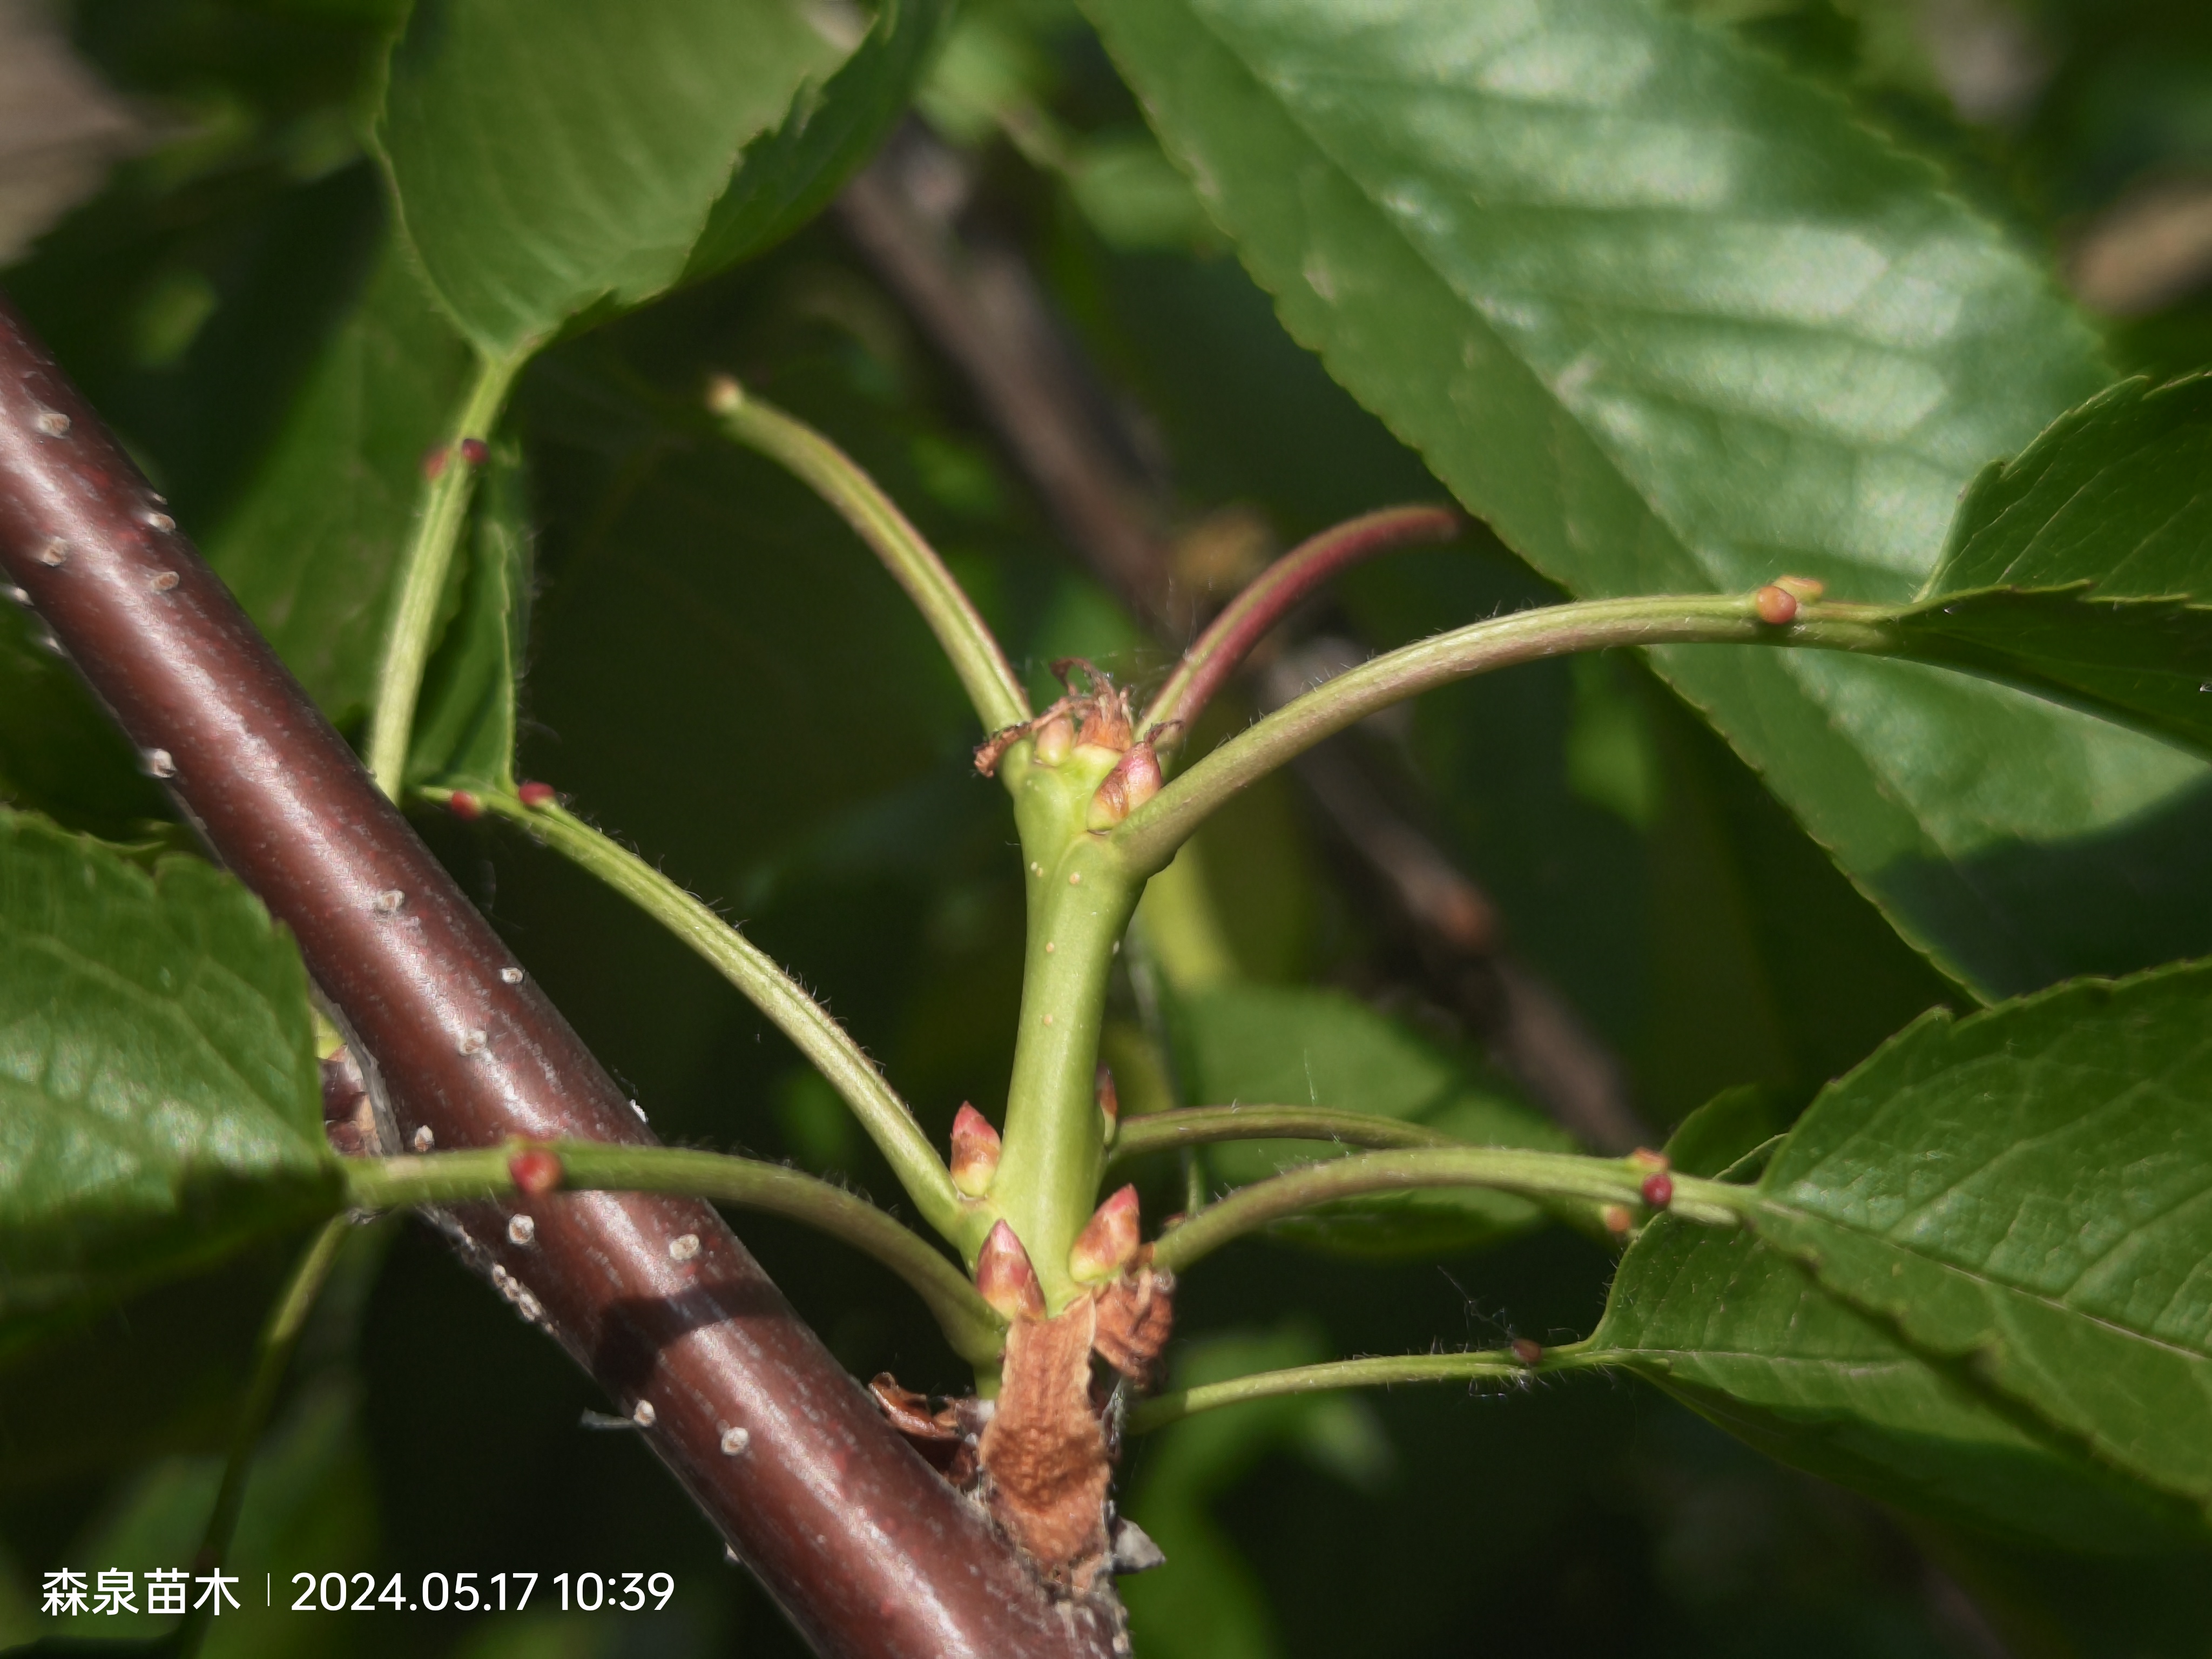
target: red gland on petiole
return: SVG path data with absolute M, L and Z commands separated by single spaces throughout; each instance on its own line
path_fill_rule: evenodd
M 1024 1247 L 1004 1219 L 995 1224 L 979 1253 L 975 1273 L 975 1286 L 987 1304 L 1007 1320 L 1042 1318 L 1046 1310 L 1041 1286 Z
M 472 822 L 481 817 L 483 810 L 482 804 L 473 793 L 465 790 L 453 790 L 448 797 L 447 805 L 453 815 L 465 822 Z
M 507 1166 L 510 1176 L 518 1189 L 527 1195 L 537 1196 L 550 1193 L 561 1186 L 564 1176 L 562 1163 L 556 1152 L 542 1148 L 533 1148 L 516 1152 L 508 1160 Z
M 533 781 L 521 783 L 517 789 L 517 798 L 524 806 L 535 810 L 554 805 L 557 803 L 557 793 L 551 785 Z
M 1788 624 L 1796 619 L 1799 610 L 1799 596 L 1783 586 L 1771 584 L 1759 587 L 1753 596 L 1754 609 L 1760 621 L 1769 625 L 1778 626 Z
M 980 1198 L 988 1194 L 1000 1159 L 1001 1140 L 998 1132 L 971 1103 L 963 1103 L 954 1118 L 951 1136 L 951 1176 L 955 1187 L 967 1197 Z
M 1674 1194 L 1674 1182 L 1670 1175 L 1662 1170 L 1647 1176 L 1641 1185 L 1641 1194 L 1645 1203 L 1653 1209 L 1663 1210 L 1670 1206 Z

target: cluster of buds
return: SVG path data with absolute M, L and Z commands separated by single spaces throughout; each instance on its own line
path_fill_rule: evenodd
M 1111 767 L 1093 795 L 1086 814 L 1086 828 L 1095 832 L 1111 829 L 1159 791 L 1164 779 L 1155 744 L 1169 726 L 1156 726 L 1139 738 L 1135 735 L 1129 690 L 1085 659 L 1073 657 L 1054 661 L 1053 670 L 1066 694 L 1031 720 L 1003 728 L 975 750 L 975 766 L 981 775 L 991 776 L 1008 750 L 1024 738 L 1032 742 L 1031 757 L 1037 764 L 1055 769 L 1071 760 L 1111 761 Z M 1076 691 L 1072 678 L 1078 669 L 1085 676 L 1085 690 Z

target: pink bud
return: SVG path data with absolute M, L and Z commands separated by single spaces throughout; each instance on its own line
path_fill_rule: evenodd
M 1095 1077 L 1096 1098 L 1109 1134 L 1118 1125 L 1118 1091 L 1110 1068 L 1102 1062 L 1097 1067 Z
M 1757 589 L 1753 597 L 1754 608 L 1759 619 L 1769 625 L 1779 626 L 1788 624 L 1796 618 L 1799 607 L 1799 599 L 1796 594 L 1780 586 L 1768 585 Z
M 1820 599 L 1825 592 L 1825 583 L 1815 578 L 1794 575 L 1785 575 L 1776 579 L 1773 586 L 1790 593 L 1802 601 L 1811 602 Z
M 538 809 L 557 804 L 557 793 L 550 785 L 539 781 L 526 781 L 520 784 L 517 790 L 517 797 L 526 807 Z
M 1665 1209 L 1670 1206 L 1674 1194 L 1674 1183 L 1670 1176 L 1663 1171 L 1650 1175 L 1641 1184 L 1641 1195 L 1647 1205 L 1655 1209 Z
M 1158 793 L 1164 779 L 1153 746 L 1148 739 L 1130 747 L 1098 787 L 1087 811 L 1087 827 L 1094 832 L 1111 829 L 1133 810 Z
M 1043 1317 L 1046 1309 L 1041 1286 L 1025 1249 L 1009 1225 L 1002 1219 L 995 1224 L 980 1252 L 975 1273 L 975 1285 L 986 1302 L 1007 1320 Z
M 1639 1146 L 1628 1155 L 1628 1161 L 1637 1167 L 1651 1171 L 1663 1171 L 1671 1168 L 1670 1160 L 1666 1152 Z
M 463 789 L 451 792 L 447 804 L 453 815 L 465 822 L 474 821 L 481 816 L 483 809 L 480 802 L 475 795 Z
M 1070 1250 L 1070 1272 L 1079 1282 L 1099 1283 L 1116 1279 L 1134 1258 L 1140 1245 L 1139 1199 L 1134 1185 L 1124 1185 L 1099 1206 Z
M 448 461 L 449 451 L 445 445 L 437 445 L 427 449 L 422 457 L 420 465 L 422 477 L 427 480 L 434 481 L 441 475 Z
M 963 1103 L 954 1120 L 951 1137 L 951 1171 L 955 1188 L 969 1197 L 982 1197 L 988 1190 L 1000 1158 L 1001 1139 L 995 1128 L 970 1103 Z
M 1608 1204 L 1602 1206 L 1600 1213 L 1602 1224 L 1608 1231 L 1617 1236 L 1626 1235 L 1634 1225 L 1634 1218 L 1627 1207 L 1620 1204 Z
M 1525 1365 L 1534 1366 L 1540 1363 L 1543 1356 L 1543 1350 L 1540 1344 L 1531 1339 L 1516 1338 L 1509 1344 L 1510 1351 L 1517 1361 Z
M 460 455 L 465 463 L 472 466 L 482 465 L 489 457 L 489 446 L 482 438 L 470 437 L 463 439 L 459 446 Z

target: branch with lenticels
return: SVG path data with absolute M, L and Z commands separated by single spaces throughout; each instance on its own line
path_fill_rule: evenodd
M 0 568 L 90 684 L 210 848 L 294 932 L 317 984 L 380 1073 L 404 1139 L 417 1148 L 495 1147 L 514 1137 L 653 1143 L 615 1085 L 278 661 L 104 426 L 5 301 L 0 299 Z M 1056 1602 L 983 1516 L 908 1448 L 803 1322 L 709 1204 L 667 1195 L 577 1191 L 526 1199 L 534 1225 L 509 1230 L 513 1206 L 471 1205 L 452 1212 L 464 1255 L 597 1377 L 819 1653 L 853 1659 L 1107 1655 L 1115 1634 L 1091 1609 Z

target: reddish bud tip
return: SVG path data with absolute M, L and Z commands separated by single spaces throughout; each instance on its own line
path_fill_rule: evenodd
M 465 790 L 455 790 L 449 795 L 447 805 L 453 815 L 465 822 L 475 821 L 483 812 L 482 804 L 475 795 Z
M 1795 596 L 1802 602 L 1813 602 L 1821 598 L 1825 592 L 1825 584 L 1818 579 L 1795 575 L 1785 575 L 1777 579 L 1773 585 Z
M 562 1164 L 557 1155 L 548 1150 L 538 1148 L 519 1152 L 508 1159 L 507 1169 L 517 1188 L 524 1194 L 535 1196 L 553 1191 L 561 1185 L 563 1178 Z
M 1074 746 L 1076 728 L 1071 719 L 1064 713 L 1048 717 L 1036 729 L 1033 738 L 1032 757 L 1039 764 L 1056 767 L 1066 760 Z
M 981 1250 L 975 1271 L 975 1285 L 986 1302 L 1007 1320 L 1043 1317 L 1046 1310 L 1042 1289 L 1024 1248 L 1009 1225 L 1003 1219 L 995 1224 Z
M 1164 780 L 1155 750 L 1148 739 L 1129 748 L 1097 789 L 1087 813 L 1087 827 L 1094 831 L 1109 829 L 1158 793 Z
M 1664 1210 L 1670 1205 L 1674 1194 L 1674 1184 L 1671 1176 L 1662 1171 L 1650 1175 L 1641 1184 L 1641 1193 L 1644 1202 L 1653 1209 Z
M 1767 624 L 1778 626 L 1789 623 L 1796 618 L 1799 607 L 1798 596 L 1782 586 L 1771 584 L 1759 587 L 1753 595 L 1754 608 L 1759 619 Z
M 1645 1170 L 1656 1171 L 1667 1170 L 1672 1166 L 1667 1153 L 1647 1147 L 1639 1146 L 1628 1155 L 1628 1161 L 1632 1164 Z
M 554 805 L 557 800 L 557 793 L 550 785 L 535 781 L 520 783 L 517 790 L 517 797 L 526 808 L 539 809 Z
M 1516 1359 L 1525 1365 L 1534 1366 L 1540 1362 L 1544 1351 L 1540 1344 L 1530 1339 L 1516 1338 L 1510 1342 L 1510 1350 Z
M 450 452 L 445 445 L 432 446 L 423 453 L 420 465 L 422 474 L 426 480 L 435 480 L 441 476 L 447 465 Z
M 988 1193 L 1000 1158 L 1001 1141 L 998 1132 L 971 1103 L 963 1103 L 953 1121 L 951 1137 L 951 1176 L 957 1188 L 968 1196 L 979 1198 Z
M 1633 1226 L 1634 1218 L 1625 1205 L 1609 1204 L 1603 1206 L 1601 1212 L 1602 1224 L 1609 1232 L 1618 1236 L 1628 1233 Z
M 489 446 L 482 438 L 471 437 L 462 440 L 459 448 L 464 463 L 472 466 L 481 466 L 489 458 Z
M 1117 1126 L 1119 1111 L 1117 1088 L 1110 1068 L 1102 1062 L 1097 1067 L 1095 1077 L 1096 1098 L 1109 1133 Z
M 1101 1204 L 1071 1249 L 1069 1271 L 1080 1283 L 1102 1283 L 1118 1278 L 1136 1255 L 1140 1243 L 1139 1200 L 1134 1185 L 1125 1185 Z

